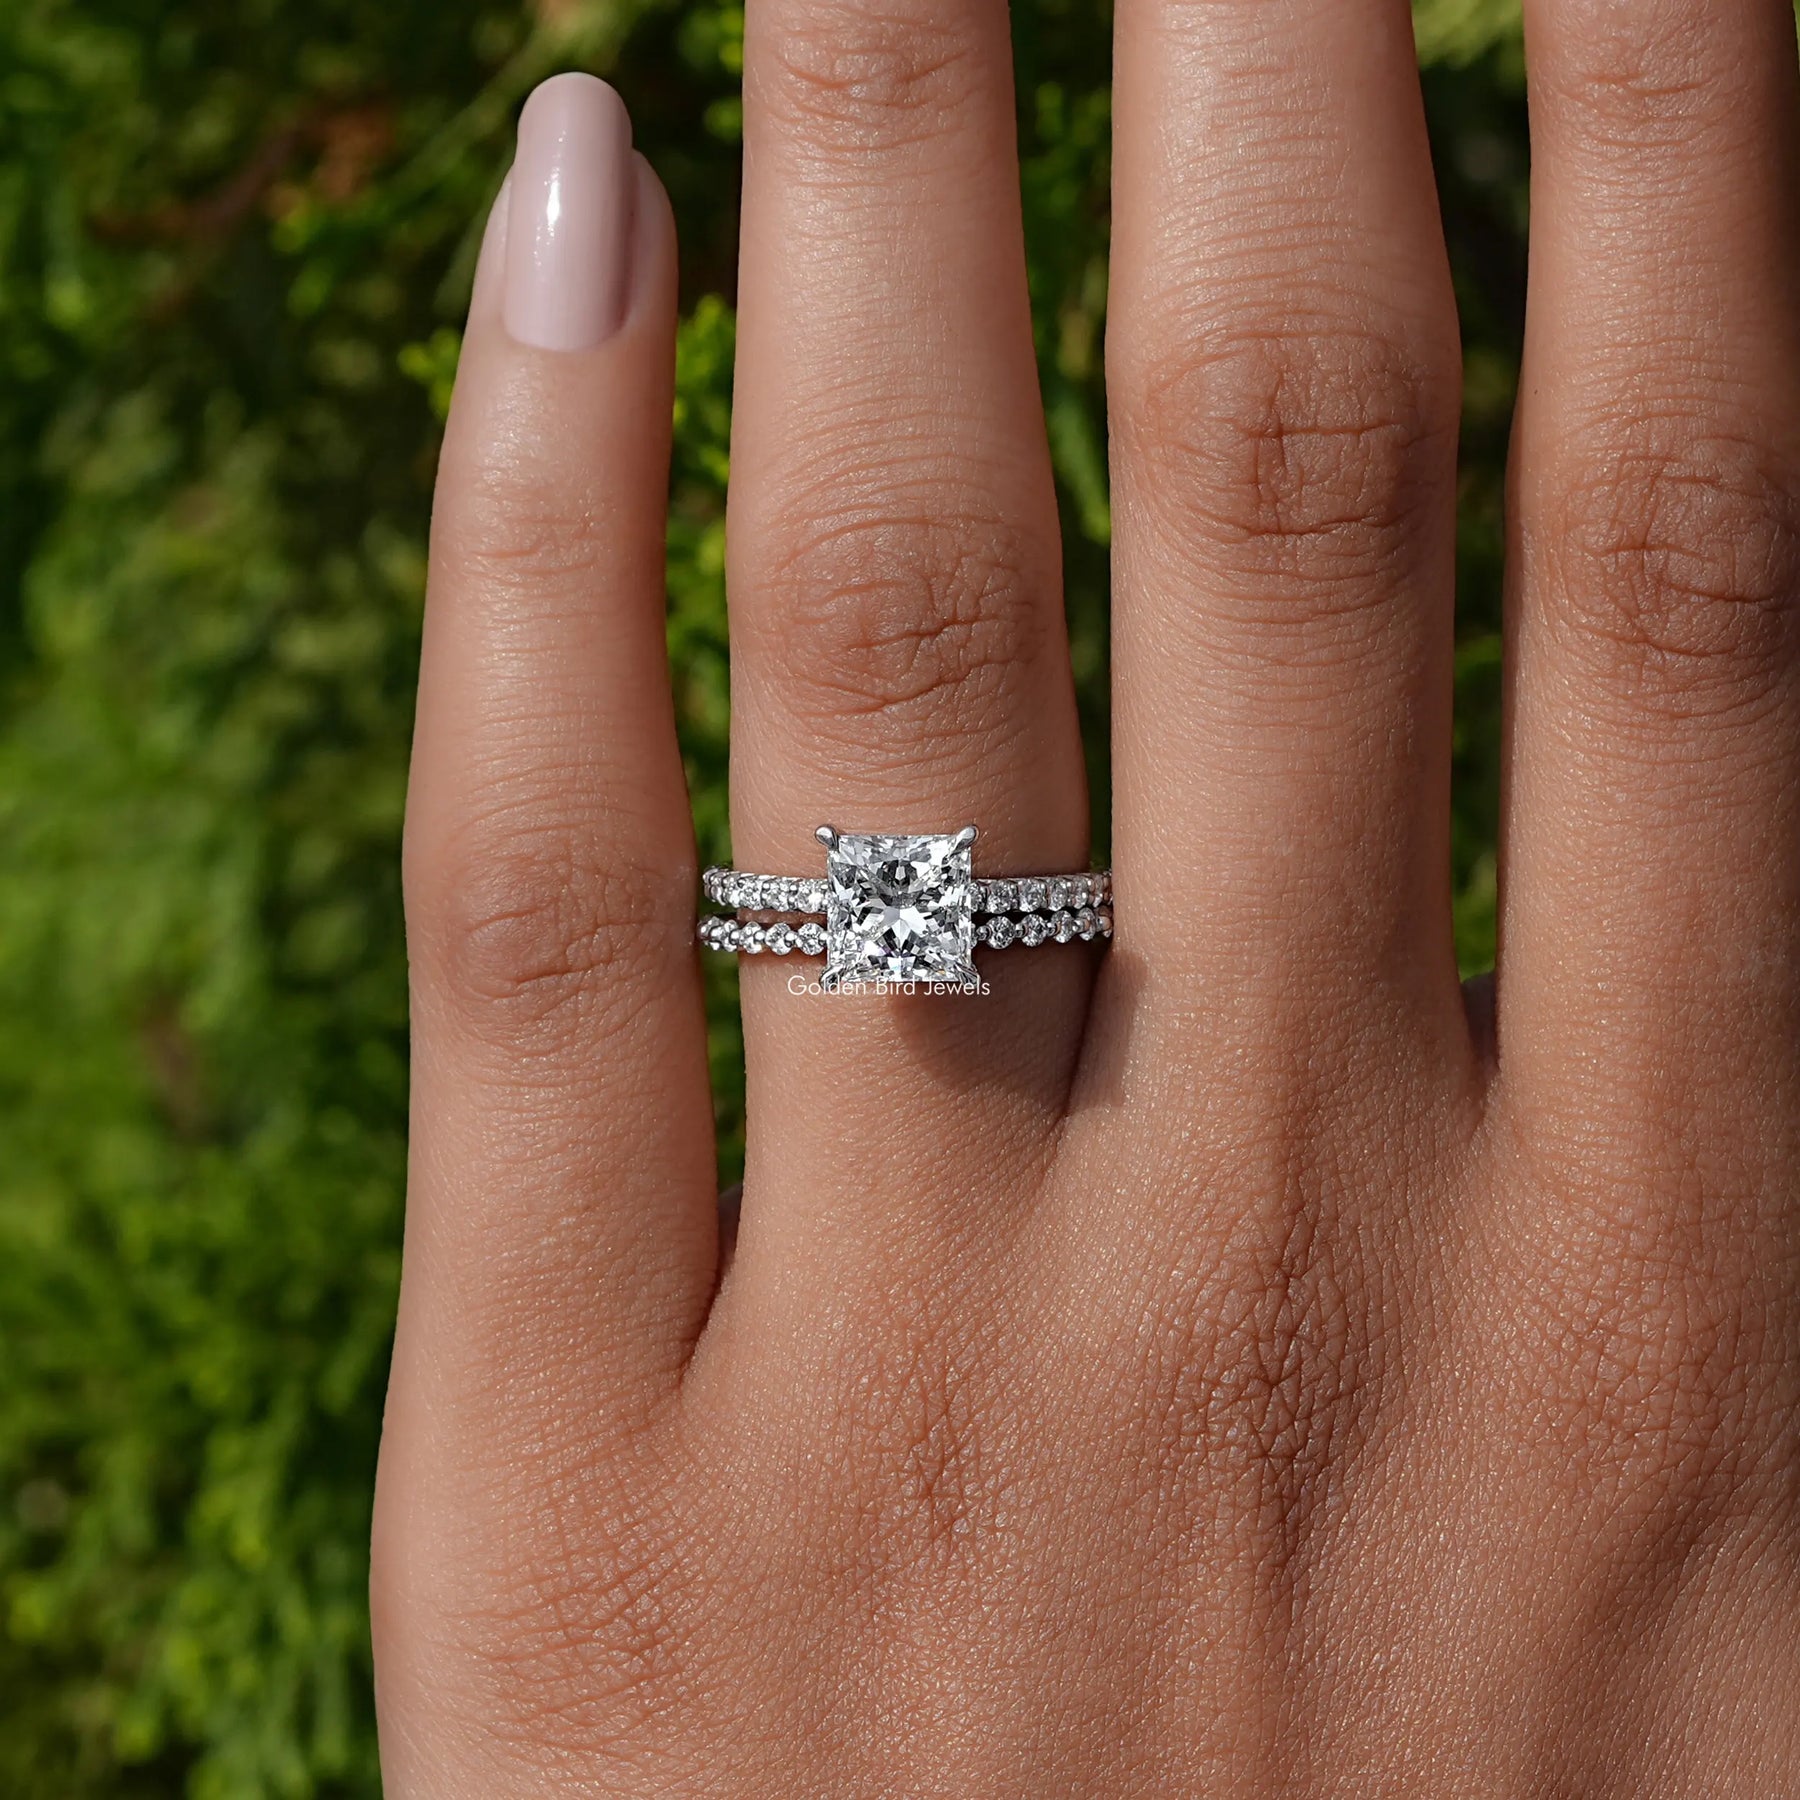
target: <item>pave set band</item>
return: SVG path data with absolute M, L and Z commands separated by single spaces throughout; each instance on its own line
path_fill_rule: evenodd
M 1017 877 L 976 877 L 972 871 L 973 825 L 954 835 L 848 834 L 827 826 L 816 833 L 827 850 L 824 877 L 788 877 L 712 867 L 702 877 L 705 898 L 731 912 L 701 917 L 696 935 L 703 946 L 728 953 L 825 956 L 824 986 L 831 991 L 899 985 L 961 989 L 979 986 L 973 950 L 1109 939 L 1113 929 L 1111 876 L 1105 871 Z

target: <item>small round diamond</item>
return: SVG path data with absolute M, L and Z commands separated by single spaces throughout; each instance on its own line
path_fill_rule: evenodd
M 1083 906 L 1076 916 L 1078 934 L 1085 941 L 1091 941 L 1099 928 L 1099 916 L 1091 906 Z
M 825 911 L 826 899 L 826 883 L 817 879 L 804 879 L 796 883 L 794 910 L 815 913 Z
M 1017 930 L 1012 920 L 1004 915 L 996 915 L 988 920 L 984 932 L 984 939 L 994 949 L 1005 949 L 1015 941 Z
M 765 932 L 763 926 L 754 922 L 746 922 L 740 927 L 738 948 L 745 954 L 758 954 L 764 947 Z
M 1098 914 L 1098 936 L 1103 939 L 1109 939 L 1113 936 L 1114 926 L 1112 913 L 1103 911 Z
M 1051 924 L 1041 913 L 1032 913 L 1025 917 L 1020 926 L 1020 937 L 1027 947 L 1038 947 L 1051 935 Z
M 765 935 L 765 948 L 776 955 L 785 956 L 792 951 L 795 941 L 795 933 L 787 923 L 776 923 L 768 928 Z
M 1069 883 L 1061 878 L 1051 880 L 1048 885 L 1046 897 L 1048 908 L 1053 912 L 1063 910 L 1069 903 Z
M 1065 910 L 1056 914 L 1053 923 L 1054 936 L 1059 943 L 1067 943 L 1077 935 L 1077 925 L 1074 915 Z
M 1019 882 L 1019 908 L 1027 912 L 1039 912 L 1045 908 L 1047 900 L 1047 883 L 1039 878 L 1027 878 Z
M 993 914 L 1009 913 L 1018 907 L 1018 885 L 1010 880 L 997 879 L 987 882 L 986 909 Z
M 796 935 L 796 941 L 799 949 L 805 954 L 811 956 L 823 955 L 826 948 L 826 935 L 824 927 L 816 921 L 809 921 L 801 925 Z

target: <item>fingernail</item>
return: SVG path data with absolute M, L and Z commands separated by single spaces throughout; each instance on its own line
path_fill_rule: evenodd
M 503 317 L 510 334 L 521 343 L 554 351 L 586 351 L 604 342 L 622 323 L 628 287 L 633 181 L 630 122 L 622 101 L 610 86 L 586 74 L 565 74 L 547 81 L 531 95 L 521 117 L 507 221 Z

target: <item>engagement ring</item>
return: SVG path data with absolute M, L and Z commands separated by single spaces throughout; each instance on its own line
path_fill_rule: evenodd
M 1106 871 L 1002 878 L 977 878 L 971 864 L 977 829 L 972 825 L 953 835 L 848 834 L 823 825 L 816 833 L 826 850 L 824 878 L 759 875 L 723 868 L 707 869 L 702 882 L 707 900 L 734 911 L 700 919 L 698 941 L 710 948 L 734 953 L 825 956 L 822 985 L 831 992 L 891 984 L 963 989 L 979 985 L 973 951 L 1109 938 L 1113 932 L 1111 877 Z

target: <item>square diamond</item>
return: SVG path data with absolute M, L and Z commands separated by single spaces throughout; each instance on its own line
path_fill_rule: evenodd
M 972 984 L 978 979 L 972 957 L 976 939 L 971 834 L 956 836 L 843 835 L 827 847 L 827 959 L 823 985 L 834 990 L 878 983 Z

